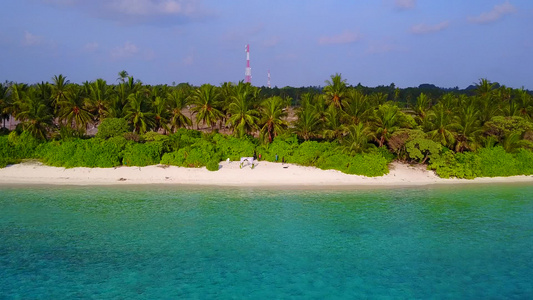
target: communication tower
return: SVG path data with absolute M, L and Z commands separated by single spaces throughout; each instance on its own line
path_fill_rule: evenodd
M 270 70 L 268 70 L 268 74 L 267 87 L 270 88 L 271 88 L 271 77 Z
M 246 55 L 246 60 L 245 79 L 245 83 L 251 83 L 251 79 L 252 77 L 251 73 L 250 60 L 250 56 L 249 45 L 248 43 L 245 47 Z

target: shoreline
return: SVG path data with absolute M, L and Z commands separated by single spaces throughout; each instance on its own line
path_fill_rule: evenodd
M 0 185 L 64 185 L 97 186 L 148 185 L 152 184 L 193 186 L 286 188 L 306 189 L 381 188 L 408 187 L 417 187 L 435 185 L 466 184 L 517 183 L 533 183 L 533 176 L 521 175 L 521 176 L 466 179 L 446 179 L 440 178 L 432 171 L 428 171 L 422 166 L 413 166 L 396 162 L 389 165 L 390 173 L 380 177 L 370 177 L 346 174 L 335 170 L 323 170 L 313 167 L 305 167 L 296 165 L 259 161 L 253 170 L 248 165 L 241 169 L 239 162 L 233 162 L 221 161 L 219 171 L 208 171 L 205 167 L 199 168 L 189 168 L 159 165 L 143 167 L 87 168 L 80 167 L 67 169 L 60 167 L 50 167 L 35 161 L 31 161 L 8 166 L 0 170 Z

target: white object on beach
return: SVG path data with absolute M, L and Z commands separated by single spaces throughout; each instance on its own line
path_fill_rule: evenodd
M 251 165 L 252 170 L 254 167 L 254 157 L 241 157 L 240 160 L 240 168 L 248 164 L 252 164 Z

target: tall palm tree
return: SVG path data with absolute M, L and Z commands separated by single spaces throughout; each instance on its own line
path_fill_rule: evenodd
M 481 79 L 477 85 L 476 83 L 476 88 L 475 92 L 476 96 L 477 109 L 479 110 L 479 116 L 480 120 L 483 124 L 499 113 L 500 108 L 495 96 L 495 92 L 496 84 L 491 82 L 486 79 Z
M 170 116 L 169 120 L 170 124 L 170 129 L 173 133 L 178 129 L 184 127 L 189 127 L 193 125 L 191 119 L 186 116 L 183 111 L 187 106 L 188 103 L 187 98 L 188 97 L 187 92 L 181 88 L 177 88 L 172 90 L 167 94 L 168 104 L 169 104 Z
M 368 100 L 368 97 L 359 91 L 355 89 L 349 89 L 346 95 L 346 104 L 344 108 L 343 122 L 351 125 L 356 124 L 367 121 L 371 117 L 372 113 L 372 109 Z
M 479 112 L 479 118 L 482 124 L 491 120 L 492 118 L 500 113 L 500 108 L 494 97 L 490 95 L 486 95 L 484 96 L 476 96 L 475 99 L 476 107 Z
M 128 102 L 128 98 L 131 93 L 126 84 L 120 84 L 115 86 L 114 90 L 111 95 L 108 103 L 108 107 L 106 117 L 116 118 L 120 118 L 124 117 L 124 109 Z
M 323 94 L 324 94 L 326 98 L 326 104 L 333 105 L 336 109 L 341 110 L 343 102 L 347 88 L 346 80 L 342 78 L 341 74 L 336 74 L 331 76 L 331 80 L 326 80 L 326 85 L 323 90 Z
M 369 143 L 370 138 L 372 138 L 372 133 L 369 127 L 367 127 L 361 122 L 357 124 L 348 125 L 347 130 L 347 134 L 342 138 L 341 143 L 342 148 L 341 148 L 344 153 L 352 155 L 365 152 L 374 145 Z
M 382 105 L 386 103 L 388 99 L 388 95 L 386 93 L 378 92 L 377 93 L 373 93 L 368 97 L 370 102 L 372 106 L 376 106 Z
M 340 116 L 341 112 L 333 105 L 330 105 L 327 109 L 325 113 L 324 127 L 323 132 L 323 137 L 330 140 L 339 139 L 345 134 L 346 126 L 340 122 Z
M 87 107 L 87 103 L 86 99 L 83 94 L 83 90 L 79 87 L 73 86 L 64 94 L 65 98 L 59 104 L 58 117 L 60 121 L 66 121 L 67 124 L 73 127 L 78 131 L 82 133 L 86 131 L 88 124 L 92 121 L 93 115 L 89 111 Z
M 321 128 L 321 123 L 322 121 L 318 112 L 315 106 L 311 104 L 313 98 L 311 94 L 303 94 L 301 100 L 301 105 L 296 113 L 297 117 L 294 123 L 294 132 L 300 137 L 307 141 L 311 138 L 317 136 L 319 131 Z
M 35 89 L 28 89 L 28 91 L 19 94 L 17 102 L 19 109 L 15 116 L 16 119 L 20 121 L 23 129 L 31 134 L 36 138 L 44 140 L 47 138 L 50 129 L 54 126 L 53 121 L 53 115 L 49 108 L 39 97 Z
M 138 91 L 128 96 L 128 102 L 124 109 L 125 115 L 125 119 L 131 123 L 133 127 L 133 133 L 137 133 L 144 134 L 154 126 L 154 113 L 151 111 L 149 103 L 147 102 L 146 95 L 143 91 Z
M 481 123 L 478 118 L 478 112 L 472 102 L 468 106 L 468 104 L 464 103 L 459 107 L 458 114 L 454 118 L 455 126 L 452 126 L 456 133 L 456 139 L 455 152 L 462 152 L 466 150 L 474 151 L 480 147 L 479 137 L 482 131 Z
M 152 104 L 152 110 L 154 114 L 154 131 L 159 131 L 159 129 L 163 129 L 165 135 L 167 131 L 170 131 L 169 122 L 170 114 L 166 97 L 156 96 Z
M 482 77 L 476 85 L 475 93 L 479 96 L 485 97 L 486 96 L 491 96 L 496 86 L 496 84 L 491 82 L 487 79 Z
M 288 127 L 288 123 L 285 119 L 287 116 L 287 112 L 285 108 L 286 105 L 285 100 L 278 96 L 274 96 L 267 99 L 262 102 L 260 108 L 260 122 L 261 126 L 260 133 L 262 137 L 266 137 L 266 138 L 270 144 L 273 141 L 274 137 L 280 134 L 285 131 Z
M 97 123 L 102 119 L 109 115 L 109 110 L 111 106 L 111 98 L 113 94 L 112 89 L 108 86 L 106 81 L 100 78 L 95 81 L 90 83 L 86 83 L 88 107 L 91 113 L 94 117 L 94 121 Z
M 523 88 L 522 88 L 518 90 L 517 89 L 516 94 L 517 102 L 519 103 L 520 111 L 520 116 L 521 116 L 525 119 L 531 121 L 533 118 L 533 97 Z
M 70 81 L 66 79 L 66 77 L 61 74 L 59 75 L 55 75 L 52 79 L 52 103 L 53 107 L 56 112 L 59 108 L 59 103 L 66 100 L 66 95 Z
M 6 121 L 9 120 L 10 116 L 9 110 L 10 111 L 11 104 L 10 100 L 8 96 L 8 92 L 9 88 L 8 88 L 7 84 L 0 84 L 0 116 L 2 120 L 2 127 L 6 129 Z
M 8 113 L 16 117 L 22 110 L 25 102 L 27 99 L 26 94 L 30 92 L 30 88 L 27 84 L 21 83 L 12 83 L 8 90 L 9 95 L 7 100 L 12 104 L 8 109 Z M 35 95 L 37 99 L 39 95 Z M 44 101 L 41 102 L 46 105 Z
M 372 123 L 373 128 L 375 132 L 375 138 L 378 143 L 378 146 L 381 147 L 385 144 L 393 133 L 397 130 L 401 128 L 410 128 L 413 126 L 409 120 L 410 116 L 405 115 L 396 105 L 386 104 L 381 105 L 375 110 Z
M 230 104 L 229 103 L 228 111 L 230 116 L 227 123 L 231 125 L 234 135 L 237 137 L 241 137 L 245 134 L 250 134 L 258 129 L 259 117 L 260 113 L 255 107 L 255 103 L 257 94 L 251 85 L 247 84 L 239 84 Z
M 123 71 L 118 72 L 118 76 L 117 81 L 121 81 L 121 83 L 125 83 L 126 79 L 129 75 L 127 71 L 125 70 L 121 70 Z
M 229 117 L 229 106 L 231 102 L 232 102 L 237 90 L 237 87 L 244 84 L 242 80 L 237 86 L 231 82 L 226 82 L 222 83 L 219 90 L 220 96 L 219 108 L 223 116 L 220 120 L 219 126 L 220 130 L 225 123 Z
M 424 126 L 428 113 L 429 110 L 431 106 L 431 100 L 426 94 L 422 93 L 417 97 L 416 102 L 411 108 L 413 112 L 415 120 L 418 124 Z
M 219 99 L 219 93 L 215 86 L 208 84 L 204 84 L 198 88 L 193 91 L 191 97 L 193 107 L 192 105 L 191 111 L 195 114 L 197 126 L 198 126 L 200 122 L 213 128 L 216 123 L 222 116 L 221 111 L 217 108 Z
M 430 130 L 428 134 L 431 140 L 441 143 L 444 146 L 450 148 L 453 146 L 456 140 L 455 136 L 455 132 L 459 125 L 455 121 L 452 112 L 443 105 L 439 103 L 432 108 L 431 115 L 429 116 L 431 125 Z

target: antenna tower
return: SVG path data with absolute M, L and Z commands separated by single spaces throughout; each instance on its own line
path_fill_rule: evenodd
M 271 77 L 270 70 L 268 70 L 268 74 L 267 87 L 270 88 L 271 88 Z
M 251 73 L 250 60 L 250 56 L 249 45 L 248 43 L 245 47 L 246 55 L 246 60 L 245 79 L 245 83 L 251 83 L 251 79 L 252 77 Z

